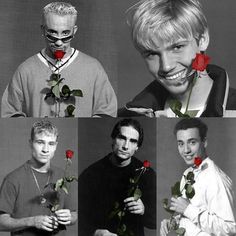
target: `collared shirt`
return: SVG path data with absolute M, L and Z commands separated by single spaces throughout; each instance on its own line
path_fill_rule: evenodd
M 184 172 L 184 176 L 182 177 L 181 184 L 180 188 L 182 189 L 185 183 L 185 177 L 189 171 L 193 171 L 195 183 L 193 185 L 195 192 L 194 198 L 190 199 L 190 203 L 186 209 L 180 221 L 180 227 L 184 227 L 186 231 L 185 236 L 206 236 L 210 235 L 219 236 L 227 236 L 236 234 L 236 229 L 234 203 L 234 194 L 232 188 L 232 181 L 220 168 L 216 166 L 212 160 L 208 156 L 201 164 L 198 168 L 194 168 L 190 167 Z M 184 195 L 185 198 L 185 192 Z

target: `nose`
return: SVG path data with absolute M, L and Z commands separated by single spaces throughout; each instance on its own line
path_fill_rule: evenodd
M 166 52 L 167 53 L 163 53 L 160 57 L 160 71 L 163 73 L 167 73 L 173 69 L 174 67 L 174 60 L 171 55 L 170 53 Z
M 63 44 L 62 40 L 58 39 L 54 44 L 56 45 L 54 46 L 61 47 Z
M 190 151 L 189 145 L 187 144 L 185 144 L 184 147 L 184 153 L 189 153 Z
M 49 150 L 48 144 L 44 144 L 42 150 L 43 153 L 47 153 Z
M 122 145 L 123 150 L 127 150 L 128 148 L 128 140 L 126 140 L 125 142 L 124 140 L 123 147 Z

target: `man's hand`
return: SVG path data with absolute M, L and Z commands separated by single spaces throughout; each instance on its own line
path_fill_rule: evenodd
M 164 219 L 163 221 L 162 219 L 160 230 L 160 236 L 166 236 L 169 232 L 170 224 L 170 220 L 168 219 Z
M 116 234 L 112 233 L 109 231 L 105 229 L 97 229 L 94 234 L 93 236 L 119 236 Z
M 72 217 L 71 213 L 69 209 L 62 209 L 55 211 L 56 219 L 57 217 L 58 223 L 59 223 L 63 225 L 67 225 L 71 224 Z
M 44 230 L 47 231 L 54 231 L 52 230 L 57 229 L 58 225 L 58 221 L 56 217 L 52 216 L 37 216 L 33 217 L 34 224 L 33 225 L 38 229 Z
M 126 198 L 124 201 L 126 209 L 128 209 L 129 212 L 135 214 L 143 215 L 145 211 L 145 208 L 143 203 L 141 199 L 135 200 L 134 197 L 128 197 L 130 198 Z
M 172 210 L 178 213 L 183 214 L 185 210 L 190 203 L 190 201 L 189 200 L 182 197 L 175 198 L 173 197 L 172 196 L 170 206 L 170 210 Z

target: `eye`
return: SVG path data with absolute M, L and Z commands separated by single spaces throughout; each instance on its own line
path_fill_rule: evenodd
M 173 46 L 173 51 L 177 51 L 175 52 L 179 51 L 185 47 L 185 45 L 183 44 L 178 44 Z
M 191 146 L 192 145 L 195 145 L 197 143 L 196 140 L 194 140 L 190 141 Z
M 183 146 L 183 142 L 178 142 L 178 147 L 182 147 Z
M 50 147 L 51 146 L 55 146 L 56 144 L 56 142 L 49 142 Z

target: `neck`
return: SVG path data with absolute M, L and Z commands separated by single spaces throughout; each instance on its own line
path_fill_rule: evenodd
M 123 167 L 128 166 L 131 162 L 131 158 L 129 158 L 125 160 L 124 160 L 120 158 L 116 155 L 113 153 L 112 154 L 110 158 L 111 163 L 115 166 L 119 167 Z
M 38 162 L 34 159 L 32 158 L 29 162 L 30 165 L 32 169 L 33 169 L 39 172 L 44 173 L 48 172 L 48 171 L 50 168 L 50 161 L 46 162 L 48 163 L 42 164 Z

